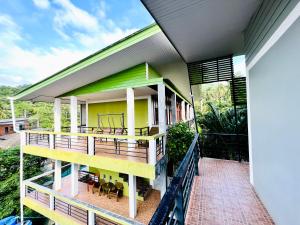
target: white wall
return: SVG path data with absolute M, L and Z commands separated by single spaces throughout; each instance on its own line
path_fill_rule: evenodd
M 253 165 L 253 177 L 255 189 L 277 225 L 300 225 L 300 118 L 300 30 L 300 19 L 298 19 L 289 29 L 258 62 L 250 69 L 249 74 L 250 101 L 251 111 L 250 118 L 251 122 Z

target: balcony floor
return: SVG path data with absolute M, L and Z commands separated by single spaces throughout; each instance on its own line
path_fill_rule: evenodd
M 186 224 L 193 225 L 266 225 L 273 225 L 274 223 L 253 188 L 249 181 L 249 166 L 245 163 L 240 163 L 233 161 L 204 158 L 199 161 L 199 176 L 195 177 L 195 178 L 190 199 L 189 208 L 186 217 Z
M 87 188 L 87 184 L 79 182 L 79 194 L 75 198 L 82 201 L 86 202 L 90 204 L 116 213 L 125 217 L 129 217 L 129 200 L 127 196 L 120 197 L 118 203 L 114 197 L 110 199 L 105 195 L 101 194 L 101 196 L 98 195 L 98 192 L 92 195 L 91 189 L 88 193 Z M 135 219 L 141 223 L 148 224 L 151 218 L 159 204 L 160 200 L 160 192 L 156 190 L 152 190 L 149 194 L 145 201 L 137 201 L 137 215 Z M 60 192 L 70 197 L 71 183 L 71 176 L 67 176 L 62 179 L 62 188 Z

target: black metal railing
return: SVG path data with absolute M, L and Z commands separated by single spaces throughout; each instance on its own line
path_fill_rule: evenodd
M 69 149 L 76 150 L 74 151 L 88 152 L 88 137 L 86 136 L 74 136 L 58 135 L 54 135 L 54 149 L 56 148 Z
M 204 157 L 224 159 L 230 160 L 245 161 L 249 161 L 248 138 L 248 134 L 236 134 L 216 133 L 202 133 L 201 136 L 202 141 L 201 142 L 201 146 L 202 156 Z
M 85 183 L 87 183 L 92 180 L 92 181 L 96 182 L 100 181 L 98 180 L 99 178 L 95 173 L 87 171 L 79 170 L 78 173 L 78 181 Z
M 114 222 L 98 215 L 96 213 L 95 216 L 95 225 L 119 225 L 119 223 Z
M 157 161 L 163 154 L 164 138 L 162 137 L 156 140 L 156 153 Z
M 149 223 L 151 225 L 155 225 L 176 224 L 183 225 L 185 216 L 187 211 L 189 199 L 193 181 L 195 175 L 198 175 L 199 148 L 198 141 L 198 134 L 196 134 L 192 143 L 189 148 L 189 149 L 176 172 L 161 201 L 157 209 L 154 214 Z
M 45 134 L 31 133 L 26 133 L 26 145 L 36 145 L 48 147 L 50 146 L 49 134 Z
M 49 208 L 50 204 L 50 198 L 48 194 L 40 192 L 33 188 L 28 186 L 26 186 L 25 189 L 25 196 L 28 197 L 32 198 L 48 206 Z
M 85 224 L 89 223 L 88 222 L 88 211 L 75 206 L 69 204 L 65 202 L 54 197 L 54 208 L 55 210 L 63 213 L 70 216 L 75 219 Z
M 94 145 L 95 155 L 100 154 L 107 154 L 123 156 L 128 157 L 140 158 L 141 159 L 148 163 L 148 150 L 149 142 L 146 140 L 130 140 L 126 139 L 114 138 L 113 140 L 109 140 L 106 138 L 94 138 Z

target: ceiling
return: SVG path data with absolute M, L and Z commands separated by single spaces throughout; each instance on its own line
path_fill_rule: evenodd
M 232 54 L 237 55 L 243 54 L 243 33 L 251 18 L 260 4 L 261 0 L 141 0 L 145 6 L 154 18 L 164 32 L 183 58 L 186 63 L 224 56 Z

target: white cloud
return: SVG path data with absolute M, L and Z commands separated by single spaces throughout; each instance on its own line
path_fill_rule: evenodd
M 50 6 L 50 4 L 48 0 L 33 0 L 33 3 L 39 8 L 44 9 L 48 9 Z

